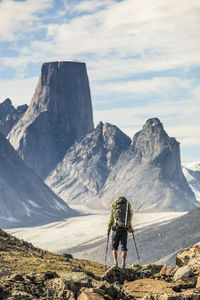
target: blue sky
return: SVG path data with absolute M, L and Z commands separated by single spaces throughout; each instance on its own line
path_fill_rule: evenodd
M 113 123 L 132 137 L 134 133 L 141 129 L 148 118 L 159 117 L 168 134 L 175 137 L 181 144 L 181 152 L 182 162 L 187 162 L 200 160 L 200 32 L 200 0 L 123 0 L 119 1 L 115 0 L 28 0 L 22 1 L 0 0 L 0 102 L 9 97 L 16 106 L 25 103 L 30 104 L 40 72 L 41 64 L 48 61 L 67 60 L 84 61 L 87 65 L 92 97 L 95 125 L 100 121 Z

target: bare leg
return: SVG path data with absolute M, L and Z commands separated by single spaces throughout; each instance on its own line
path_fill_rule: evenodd
M 125 266 L 126 259 L 127 253 L 127 251 L 122 251 L 122 265 Z
M 113 259 L 115 264 L 116 264 L 116 267 L 118 265 L 117 256 L 117 250 L 112 250 Z

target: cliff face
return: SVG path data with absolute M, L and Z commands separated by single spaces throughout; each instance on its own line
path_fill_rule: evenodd
M 32 168 L 44 179 L 63 157 L 67 149 L 78 139 L 86 134 L 93 129 L 93 120 L 91 100 L 89 84 L 85 63 L 63 62 L 52 62 L 43 64 L 38 84 L 34 95 L 30 105 L 24 116 L 13 128 L 9 135 L 9 140 L 24 161 Z
M 26 166 L 22 160 L 17 154 L 13 148 L 0 132 L 0 211 L 0 227 L 3 228 L 27 226 L 32 226 L 42 224 L 75 215 L 75 213 L 68 205 L 52 192 L 34 172 L 30 168 Z
M 113 167 L 116 163 L 121 153 L 129 147 L 131 142 L 130 138 L 115 126 L 108 123 L 105 124 L 99 123 L 95 130 L 86 135 L 84 138 L 74 144 L 66 153 L 64 158 L 46 180 L 46 183 L 61 197 L 71 203 L 87 205 L 90 207 L 96 208 L 101 206 L 100 202 L 94 200 L 100 193 Z
M 182 169 L 185 176 L 189 184 L 195 195 L 197 200 L 200 202 L 200 162 L 196 162 L 192 163 L 187 163 L 182 166 Z
M 112 202 L 119 194 L 127 197 L 132 202 L 134 210 L 139 211 L 187 211 L 196 208 L 198 204 L 193 193 L 188 184 L 182 172 L 180 160 L 180 154 L 179 143 L 173 138 L 169 137 L 165 131 L 161 122 L 156 117 L 148 120 L 141 131 L 135 134 L 130 147 L 126 152 L 121 155 L 116 165 L 113 169 L 105 185 L 101 195 L 101 199 L 106 208 L 110 207 Z
M 12 103 L 10 99 L 6 99 L 4 102 L 0 103 L 0 132 L 5 136 L 7 136 L 11 129 L 14 125 L 23 115 L 27 109 L 29 107 L 25 104 L 26 105 L 21 105 L 16 108 L 12 105 Z

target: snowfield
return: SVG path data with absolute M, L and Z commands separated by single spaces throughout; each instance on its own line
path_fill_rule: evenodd
M 58 253 L 70 253 L 76 257 L 76 253 L 83 251 L 84 248 L 92 248 L 104 241 L 106 237 L 110 213 L 109 211 L 96 211 L 95 213 L 82 216 L 69 218 L 63 221 L 59 222 L 50 223 L 46 225 L 35 227 L 6 229 L 6 231 L 18 238 L 31 242 L 35 246 L 50 251 Z M 187 213 L 185 212 L 162 212 L 157 213 L 135 213 L 133 219 L 133 227 L 137 230 L 141 230 L 146 227 L 156 223 L 160 225 L 168 222 L 175 218 L 179 217 Z

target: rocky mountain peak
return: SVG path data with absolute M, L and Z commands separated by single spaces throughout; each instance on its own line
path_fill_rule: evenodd
M 16 122 L 20 119 L 27 109 L 29 107 L 25 104 L 26 105 L 21 105 L 16 108 L 12 105 L 12 102 L 8 97 L 4 102 L 0 103 L 0 131 L 4 136 L 8 136 L 7 135 Z
M 40 78 L 30 105 L 26 113 L 13 129 L 9 135 L 9 139 L 11 143 L 28 165 L 34 169 L 44 179 L 63 157 L 69 147 L 76 141 L 93 129 L 93 117 L 90 90 L 86 67 L 85 63 L 62 61 L 64 62 L 51 62 L 42 64 Z
M 98 196 L 102 189 L 108 177 L 110 172 L 122 153 L 130 146 L 131 139 L 118 128 L 112 124 L 100 122 L 95 129 L 73 145 L 66 153 L 64 158 L 57 166 L 47 179 L 46 182 L 53 190 L 65 200 L 78 204 L 79 203 L 93 207 L 101 206 L 101 203 L 98 203 L 93 199 Z
M 180 156 L 179 143 L 173 138 L 169 137 L 164 129 L 162 124 L 158 118 L 153 118 L 148 120 L 147 121 L 142 130 L 135 134 L 133 138 L 132 145 L 132 150 L 137 161 L 139 162 L 144 161 L 142 162 L 160 163 L 162 162 L 167 160 L 167 164 L 170 157 L 173 158 L 173 162 L 175 165 L 180 164 Z
M 163 129 L 163 125 L 158 118 L 151 118 L 147 120 L 143 127 L 143 129 L 152 128 L 159 128 Z
M 14 110 L 14 106 L 12 104 L 11 100 L 8 98 L 6 99 L 1 103 L 0 104 L 0 120 L 4 120 L 9 113 L 13 110 Z
M 198 206 L 195 196 L 188 185 L 181 168 L 179 144 L 174 137 L 169 137 L 165 131 L 161 122 L 156 118 L 152 118 L 145 123 L 142 130 L 135 134 L 130 147 L 120 156 L 116 164 L 112 170 L 107 180 L 101 195 L 101 200 L 107 209 L 111 204 L 119 195 L 124 194 L 133 204 L 135 210 L 180 210 L 180 211 L 193 209 Z
M 8 98 L 7 98 L 3 101 L 2 106 L 6 107 L 7 105 L 7 107 L 12 105 L 12 101 Z

